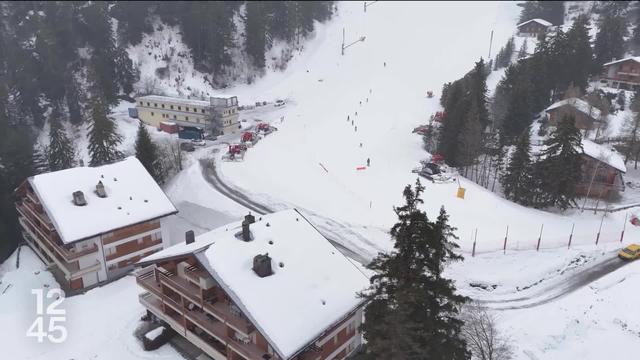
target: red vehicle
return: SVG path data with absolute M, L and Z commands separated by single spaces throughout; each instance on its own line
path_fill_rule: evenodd
M 254 142 L 256 138 L 255 134 L 251 132 L 245 132 L 242 134 L 241 141 L 244 142 Z
M 446 114 L 444 111 L 438 111 L 432 116 L 432 120 L 436 121 L 437 122 L 441 122 L 443 121 Z
M 440 154 L 433 154 L 431 158 L 431 162 L 437 164 L 443 164 L 444 162 L 444 157 Z
M 242 161 L 245 153 L 247 149 L 246 145 L 242 144 L 231 144 L 233 145 L 229 145 L 227 153 L 223 155 L 222 159 L 225 161 Z

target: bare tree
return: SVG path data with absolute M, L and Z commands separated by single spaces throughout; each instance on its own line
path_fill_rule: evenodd
M 155 78 L 151 76 L 145 76 L 143 80 L 139 89 L 139 95 L 149 95 L 156 94 L 158 90 L 156 78 Z
M 182 170 L 182 152 L 180 148 L 180 142 L 176 140 L 172 139 L 166 139 L 159 148 L 161 154 L 161 158 L 163 162 L 163 169 L 165 169 L 165 175 L 167 178 L 173 174 L 175 174 Z
M 467 343 L 468 349 L 472 352 L 473 359 L 482 360 L 506 360 L 511 359 L 513 355 L 513 351 L 508 338 L 500 334 L 496 326 L 496 320 L 495 316 L 477 302 L 472 302 L 463 308 L 462 319 L 465 323 L 462 330 L 462 334 Z

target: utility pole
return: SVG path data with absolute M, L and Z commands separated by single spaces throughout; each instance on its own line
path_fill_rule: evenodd
M 370 1 L 368 4 L 365 0 L 364 3 L 364 11 L 366 14 L 366 11 L 367 7 L 372 5 L 377 2 L 378 2 L 377 0 L 375 1 Z
M 587 200 L 590 194 L 592 186 L 596 176 L 597 172 L 598 169 L 601 162 L 597 159 L 598 161 L 595 168 L 591 179 L 590 182 L 582 207 L 581 212 L 584 212 Z
M 495 31 L 491 30 L 490 41 L 488 57 L 487 61 L 488 60 L 492 59 L 491 58 L 492 43 L 494 32 Z
M 349 44 L 345 44 L 345 28 L 343 28 L 343 39 L 341 51 L 341 54 L 344 55 L 345 49 L 359 42 L 364 42 L 366 38 L 365 36 L 362 36 L 353 42 Z

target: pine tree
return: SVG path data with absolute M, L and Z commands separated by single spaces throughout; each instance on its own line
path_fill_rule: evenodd
M 564 116 L 554 131 L 552 131 L 548 139 L 544 142 L 545 148 L 541 153 L 540 169 L 538 175 L 543 197 L 541 206 L 555 206 L 563 210 L 575 204 L 576 191 L 576 187 L 582 179 L 582 173 L 581 169 L 582 161 L 581 155 L 582 151 L 582 139 L 579 131 L 575 125 L 575 120 L 573 116 L 569 114 Z
M 148 131 L 141 120 L 139 124 L 135 146 L 136 156 L 138 159 L 149 173 L 158 183 L 162 183 L 164 179 L 162 177 L 162 170 L 160 164 L 159 152 L 157 146 L 152 140 Z
M 113 120 L 108 117 L 108 107 L 99 96 L 92 98 L 90 105 L 90 122 L 88 128 L 89 143 L 88 148 L 91 159 L 90 166 L 100 166 L 123 158 L 124 154 L 118 149 L 118 145 L 122 142 L 122 137 L 117 132 L 116 125 Z
M 445 263 L 463 259 L 453 251 L 456 247 L 454 229 L 448 224 L 448 216 L 442 208 L 436 222 L 431 222 L 419 207 L 423 203 L 421 196 L 424 188 L 418 181 L 413 189 L 408 185 L 404 190 L 405 204 L 394 209 L 399 221 L 391 228 L 391 235 L 395 242 L 393 251 L 389 253 L 380 253 L 367 267 L 376 273 L 372 276 L 370 288 L 361 295 L 367 300 L 366 310 L 367 320 L 361 327 L 367 343 L 366 355 L 373 359 L 417 359 L 444 360 L 470 359 L 470 355 L 460 334 L 462 323 L 458 318 L 460 307 L 467 299 L 456 294 L 453 282 L 441 276 Z
M 247 53 L 250 57 L 255 67 L 261 70 L 265 68 L 265 53 L 267 48 L 268 38 L 267 36 L 266 19 L 263 13 L 265 9 L 264 3 L 260 1 L 246 1 L 245 28 L 245 46 Z
M 620 59 L 624 54 L 625 44 L 624 39 L 627 34 L 627 27 L 624 17 L 609 15 L 605 15 L 602 19 L 599 25 L 599 29 L 595 39 L 594 48 L 595 61 L 592 69 L 594 73 L 599 73 L 603 70 L 601 66 L 605 63 L 609 62 L 613 59 Z
M 49 121 L 50 125 L 49 138 L 49 145 L 46 152 L 46 158 L 47 158 L 50 171 L 56 171 L 74 167 L 76 163 L 76 152 L 73 143 L 67 136 L 61 122 L 59 107 L 55 106 L 52 111 Z
M 533 198 L 533 171 L 530 153 L 530 130 L 528 127 L 520 136 L 505 171 L 500 180 L 503 188 L 503 192 L 506 198 L 520 204 L 527 206 L 532 204 Z
M 528 53 L 528 43 L 526 39 L 525 39 L 522 44 L 520 48 L 518 53 L 517 58 L 520 59 L 527 57 Z
M 583 14 L 576 18 L 572 26 L 566 35 L 566 43 L 561 45 L 566 50 L 565 65 L 561 70 L 566 76 L 565 83 L 558 83 L 555 88 L 563 88 L 571 84 L 577 86 L 583 91 L 586 89 L 592 64 L 593 53 L 590 42 L 589 27 L 589 17 Z

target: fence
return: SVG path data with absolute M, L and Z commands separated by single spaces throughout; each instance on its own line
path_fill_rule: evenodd
M 504 228 L 504 235 L 500 238 L 494 236 L 482 236 L 482 229 L 478 228 L 473 229 L 468 236 L 470 248 L 463 246 L 463 252 L 470 253 L 473 258 L 476 254 L 489 253 L 494 253 L 499 250 L 505 253 L 508 251 L 553 249 L 564 248 L 569 249 L 575 246 L 592 245 L 598 246 L 599 244 L 612 243 L 623 243 L 625 239 L 625 232 L 627 229 L 628 213 L 623 224 L 618 230 L 611 227 L 607 229 L 603 229 L 603 222 L 604 218 L 601 220 L 600 225 L 596 231 L 591 231 L 583 229 L 577 229 L 575 223 L 563 234 L 559 233 L 556 227 L 551 235 L 549 228 L 545 231 L 545 224 L 541 224 L 537 231 L 526 236 L 519 235 L 515 236 L 509 233 L 510 229 L 515 230 L 507 225 Z M 465 241 L 462 238 L 460 242 Z

